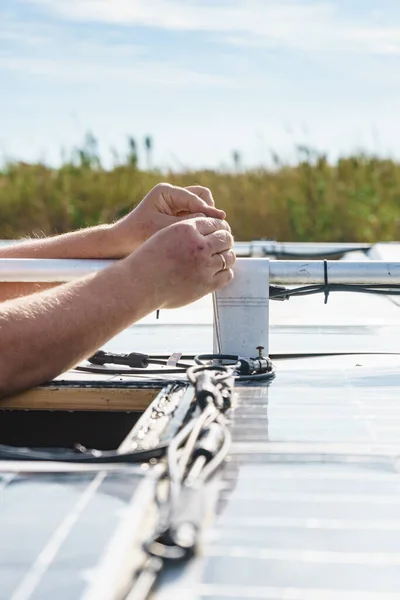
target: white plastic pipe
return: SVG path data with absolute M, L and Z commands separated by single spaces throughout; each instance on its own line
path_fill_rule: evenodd
M 65 282 L 100 270 L 115 262 L 110 260 L 80 260 L 58 259 L 0 259 L 0 282 Z M 400 284 L 400 263 L 379 261 L 350 262 L 346 261 L 327 261 L 329 283 Z M 324 272 L 323 261 L 268 261 L 268 259 L 258 259 L 259 278 L 264 276 L 263 262 L 269 265 L 269 283 L 278 283 L 291 285 L 314 284 L 324 284 Z M 238 258 L 235 269 L 250 267 L 250 259 Z
M 96 272 L 109 266 L 116 261 L 108 260 L 82 260 L 60 259 L 0 259 L 0 282 L 66 282 Z

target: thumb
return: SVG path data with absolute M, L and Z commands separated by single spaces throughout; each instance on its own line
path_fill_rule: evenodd
M 186 189 L 180 188 L 175 188 L 170 193 L 173 207 L 175 214 L 184 211 L 193 215 L 201 212 L 204 216 L 224 219 L 226 215 L 225 212 L 210 205 L 194 193 Z

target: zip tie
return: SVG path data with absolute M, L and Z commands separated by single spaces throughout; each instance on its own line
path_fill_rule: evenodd
M 325 258 L 323 262 L 324 274 L 324 304 L 327 304 L 330 291 L 329 287 L 328 278 L 328 274 L 327 261 Z

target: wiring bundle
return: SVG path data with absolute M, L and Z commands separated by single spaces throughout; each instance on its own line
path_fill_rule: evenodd
M 158 509 L 158 517 L 153 533 L 143 542 L 144 561 L 132 582 L 132 586 L 125 598 L 129 600 L 146 600 L 165 565 L 187 561 L 195 554 L 202 525 L 205 517 L 207 484 L 217 471 L 228 454 L 231 439 L 226 414 L 230 407 L 234 382 L 234 368 L 220 365 L 197 365 L 190 368 L 187 373 L 189 381 L 194 387 L 194 401 L 192 417 L 174 438 L 168 446 L 164 468 L 160 475 L 156 485 L 155 499 Z
M 237 355 L 225 354 L 179 355 L 179 360 L 174 362 L 172 367 L 170 358 L 163 355 L 150 355 L 134 352 L 127 354 L 110 353 L 100 350 L 87 360 L 95 367 L 77 365 L 76 370 L 97 374 L 130 375 L 156 375 L 162 377 L 166 375 L 186 375 L 194 365 L 201 366 L 219 365 L 232 367 L 233 375 L 237 381 L 253 381 L 270 379 L 275 373 L 273 365 L 268 357 L 262 356 L 262 348 L 260 347 L 258 356 L 254 358 L 248 358 Z M 158 368 L 148 368 L 155 364 Z M 108 364 L 117 365 L 109 368 Z M 181 361 L 182 359 L 191 363 Z

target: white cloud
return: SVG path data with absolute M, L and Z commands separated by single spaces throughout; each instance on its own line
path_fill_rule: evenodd
M 234 84 L 227 78 L 201 73 L 179 67 L 171 64 L 139 61 L 135 64 L 122 66 L 115 64 L 103 64 L 99 59 L 93 60 L 84 59 L 50 58 L 0 56 L 0 69 L 50 78 L 54 81 L 61 81 L 65 83 L 95 84 L 99 83 L 112 85 L 118 82 L 133 86 L 145 84 L 150 85 L 159 85 L 176 87 L 180 85 L 186 85 L 217 86 Z
M 78 39 L 71 31 L 69 24 L 33 22 L 18 20 L 11 14 L 0 13 L 0 41 L 4 41 L 3 49 L 0 53 L 0 70 L 12 71 L 47 78 L 51 81 L 86 84 L 106 83 L 115 84 L 119 82 L 129 86 L 142 84 L 170 86 L 191 85 L 211 86 L 230 85 L 234 81 L 223 75 L 216 75 L 185 67 L 157 57 L 152 57 L 145 45 L 140 45 L 133 42 L 120 42 L 104 34 L 100 37 Z
M 221 34 L 227 43 L 296 48 L 306 50 L 360 52 L 370 54 L 400 54 L 400 26 L 389 21 L 386 25 L 376 25 L 376 14 L 372 12 L 359 21 L 349 19 L 332 1 L 320 1 L 270 0 L 235 0 L 205 3 L 201 0 L 24 0 L 42 6 L 66 19 L 89 22 L 101 22 L 125 25 L 129 24 L 184 31 L 200 31 Z
M 217 2 L 204 4 L 201 0 L 133 0 L 82 0 L 25 0 L 26 2 L 43 6 L 65 18 L 78 21 L 104 22 L 125 25 L 130 24 L 175 30 L 221 32 L 237 32 L 257 34 L 273 34 L 279 37 L 289 35 L 300 21 L 310 23 L 316 18 L 322 19 L 332 11 L 331 3 L 307 3 L 301 4 L 284 0 L 278 5 L 274 0 L 232 0 L 228 3 Z
M 42 34 L 34 33 L 29 25 L 23 22 L 19 22 L 15 20 L 12 15 L 4 12 L 0 12 L 0 41 L 13 43 L 14 42 L 24 46 L 37 46 L 41 45 L 46 41 L 44 36 Z

